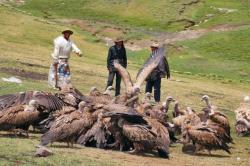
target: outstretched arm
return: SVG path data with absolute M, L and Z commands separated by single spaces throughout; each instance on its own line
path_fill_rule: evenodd
M 83 55 L 82 54 L 81 50 L 73 43 L 72 42 L 72 46 L 73 52 L 74 52 L 79 56 Z

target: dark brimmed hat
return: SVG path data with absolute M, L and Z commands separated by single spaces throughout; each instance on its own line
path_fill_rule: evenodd
M 72 35 L 73 33 L 73 31 L 68 29 L 67 29 L 63 31 L 62 30 L 62 34 L 68 33 Z
M 114 41 L 115 43 L 124 41 L 125 40 L 121 37 L 118 37 L 114 39 Z

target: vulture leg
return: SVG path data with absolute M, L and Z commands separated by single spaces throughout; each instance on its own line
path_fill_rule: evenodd
M 212 154 L 210 149 L 208 149 L 208 153 L 210 157 Z
M 122 151 L 124 146 L 124 142 L 122 137 L 121 134 L 122 133 L 116 132 L 115 137 L 115 142 L 111 144 L 110 144 L 106 146 L 112 149 L 115 148 L 115 149 L 119 147 L 119 150 Z
M 74 141 L 72 140 L 70 141 L 71 145 L 71 148 L 75 147 L 74 146 Z
M 30 138 L 29 137 L 28 131 L 21 129 L 13 129 L 12 131 L 15 136 L 15 137 L 20 136 L 25 136 L 26 138 Z
M 139 143 L 134 142 L 133 144 L 134 148 L 131 152 L 130 150 L 129 153 L 134 154 L 136 154 L 142 151 L 143 149 L 142 145 Z
M 67 147 L 70 148 L 70 144 L 68 140 L 67 143 Z
M 203 146 L 202 146 L 199 144 L 195 143 L 195 154 L 204 149 Z

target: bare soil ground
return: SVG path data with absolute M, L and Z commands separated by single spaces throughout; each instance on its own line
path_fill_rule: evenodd
M 0 70 L 1 72 L 16 76 L 25 77 L 23 78 L 38 80 L 46 80 L 48 76 L 46 75 L 48 74 L 43 74 L 35 72 L 27 71 L 23 69 L 13 68 L 1 67 Z

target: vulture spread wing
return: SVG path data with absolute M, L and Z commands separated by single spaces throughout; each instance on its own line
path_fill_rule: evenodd
M 137 87 L 140 87 L 146 79 L 151 72 L 156 68 L 161 60 L 163 60 L 163 58 L 165 55 L 165 51 L 164 47 L 162 47 L 160 48 L 154 52 L 153 53 L 151 58 L 150 56 L 139 71 L 137 75 L 136 82 L 134 85 Z
M 126 69 L 116 61 L 114 61 L 114 66 L 115 68 L 119 73 L 120 74 L 125 85 L 126 91 L 129 95 L 130 94 L 133 92 L 133 85 L 130 75 Z
M 22 92 L 14 94 L 8 94 L 0 96 L 0 111 L 6 108 L 7 108 L 21 104 L 28 104 L 31 99 L 33 95 L 34 91 L 25 91 L 27 92 Z
M 39 93 L 35 95 L 34 95 L 32 99 L 32 100 L 36 100 L 38 103 L 38 105 L 44 109 L 45 109 L 50 112 L 53 111 L 59 110 L 63 108 L 62 107 L 66 105 L 67 104 L 62 101 L 62 100 L 55 96 L 51 94 Z

